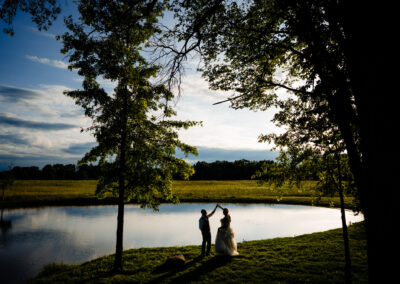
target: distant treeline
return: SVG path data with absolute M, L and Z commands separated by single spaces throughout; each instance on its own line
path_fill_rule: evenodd
M 30 180 L 73 180 L 94 179 L 98 179 L 100 172 L 99 167 L 95 165 L 87 165 L 77 166 L 73 164 L 58 164 L 50 165 L 50 164 L 45 166 L 41 169 L 35 166 L 28 167 L 24 167 L 16 166 L 12 168 L 10 172 L 15 179 Z
M 15 179 L 30 180 L 73 180 L 98 179 L 100 172 L 98 165 L 87 165 L 77 166 L 73 164 L 55 164 L 53 165 L 46 165 L 41 169 L 35 166 L 25 167 L 16 166 L 11 169 L 11 174 Z M 262 167 L 260 166 L 264 163 L 272 164 L 274 161 L 258 161 L 238 160 L 233 162 L 225 161 L 218 161 L 210 163 L 204 162 L 198 162 L 194 164 L 195 174 L 190 177 L 190 180 L 249 180 L 254 173 Z M 178 175 L 174 178 L 177 180 L 181 179 Z M 0 177 L 1 179 L 2 172 L 0 172 Z
M 249 180 L 256 171 L 260 169 L 263 163 L 271 164 L 275 162 L 271 161 L 250 161 L 242 159 L 243 160 L 237 160 L 233 162 L 225 161 L 218 161 L 210 163 L 204 162 L 198 162 L 192 166 L 195 168 L 195 174 L 190 177 L 190 180 Z

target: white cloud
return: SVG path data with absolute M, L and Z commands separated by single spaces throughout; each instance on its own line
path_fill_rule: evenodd
M 49 38 L 54 39 L 55 39 L 56 35 L 43 30 L 40 31 L 36 28 L 28 26 L 27 28 L 26 26 L 27 29 L 35 34 Z
M 212 104 L 218 102 L 227 98 L 233 94 L 232 92 L 214 91 L 209 89 L 208 83 L 198 72 L 197 74 L 187 75 L 182 78 L 182 82 L 181 86 L 182 96 L 185 97 L 197 97 Z M 175 89 L 175 94 L 178 91 Z
M 102 77 L 99 77 L 95 80 L 97 80 L 97 84 L 98 82 L 102 88 L 104 88 L 107 93 L 113 93 L 114 89 L 117 87 L 118 83 L 117 81 L 113 81 Z M 82 83 L 83 81 L 83 77 L 74 77 L 73 80 L 77 82 Z
M 5 112 L 14 114 L 23 119 L 30 119 L 36 121 L 77 124 L 81 126 L 87 126 L 87 119 L 84 117 L 82 108 L 76 105 L 73 99 L 63 94 L 64 91 L 73 90 L 65 85 L 49 85 L 41 84 L 38 89 L 23 89 L 16 87 L 7 87 L 6 91 L 8 92 L 5 97 L 1 93 L 1 88 L 0 91 L 0 112 Z M 10 97 L 18 97 L 18 99 L 7 99 Z
M 100 78 L 98 78 L 97 81 L 99 84 L 107 90 L 109 89 L 111 91 L 117 87 L 118 83 L 117 81 L 112 81 L 108 79 Z
M 59 60 L 53 60 L 46 58 L 41 58 L 37 56 L 26 55 L 26 58 L 34 62 L 35 62 L 47 65 L 58 68 L 62 69 L 66 69 L 68 68 L 68 64 L 63 61 Z
M 178 114 L 177 119 L 203 121 L 203 127 L 198 126 L 190 129 L 180 131 L 180 137 L 182 141 L 191 145 L 202 147 L 204 153 L 204 147 L 217 149 L 206 159 L 228 159 L 228 154 L 239 159 L 241 154 L 245 159 L 249 155 L 254 158 L 256 151 L 271 149 L 270 145 L 258 143 L 258 136 L 262 133 L 279 132 L 280 130 L 271 123 L 274 112 L 254 112 L 246 109 L 236 110 L 229 107 L 229 102 L 213 106 L 213 103 L 226 99 L 228 93 L 209 91 L 207 82 L 199 75 L 190 75 L 183 78 L 183 95 L 177 102 L 176 107 Z M 76 125 L 84 128 L 91 125 L 91 120 L 85 117 L 81 108 L 75 104 L 73 99 L 63 94 L 64 90 L 72 90 L 66 86 L 62 85 L 41 84 L 38 89 L 20 89 L 16 87 L 3 87 L 4 99 L 0 105 L 0 111 L 24 120 L 38 121 L 48 123 L 59 123 Z M 0 156 L 18 156 L 15 161 L 21 163 L 24 156 L 31 158 L 32 163 L 41 157 L 69 161 L 73 159 L 79 159 L 81 155 L 77 151 L 78 146 L 85 145 L 96 140 L 88 132 L 81 133 L 78 128 L 53 131 L 48 131 L 41 129 L 32 130 L 19 128 L 17 132 L 6 129 L 0 130 L 0 134 L 4 141 L 7 139 L 15 143 L 1 149 Z M 19 95 L 18 100 L 9 99 L 16 91 Z M 103 84 L 112 86 L 112 82 L 103 81 Z M 7 133 L 11 133 L 15 135 L 8 137 Z M 203 160 L 207 157 L 197 157 Z M 225 152 L 230 148 L 231 152 Z M 48 163 L 46 159 L 43 163 Z
M 6 121 L 11 120 L 10 123 L 3 124 L 0 130 L 0 137 L 3 141 L 0 153 L 0 166 L 7 161 L 11 162 L 15 161 L 15 165 L 24 164 L 24 157 L 33 163 L 46 163 L 53 161 L 71 161 L 72 157 L 79 160 L 80 156 L 63 151 L 72 144 L 92 142 L 95 139 L 88 133 L 81 133 L 79 127 L 85 127 L 90 126 L 90 120 L 84 116 L 83 111 L 79 106 L 76 106 L 72 98 L 63 95 L 63 91 L 71 89 L 61 85 L 40 85 L 40 89 L 22 89 L 15 87 L 2 88 L 6 91 L 7 98 L 13 95 L 19 95 L 19 100 L 3 100 L 0 106 L 0 113 L 2 113 Z M 42 123 L 45 126 L 37 128 L 19 127 L 13 127 L 12 122 L 19 124 L 23 123 L 28 125 L 34 123 L 38 124 Z M 61 128 L 56 130 L 46 129 L 46 125 L 54 125 L 74 125 L 79 126 L 72 128 Z M 46 156 L 49 160 L 46 162 Z
M 282 131 L 271 122 L 275 112 L 272 108 L 269 112 L 262 111 L 256 112 L 246 109 L 235 110 L 229 107 L 229 102 L 217 105 L 213 105 L 213 103 L 223 100 L 229 95 L 209 90 L 207 82 L 199 75 L 191 75 L 183 78 L 183 95 L 177 102 L 176 107 L 178 115 L 177 118 L 181 120 L 188 120 L 203 121 L 203 127 L 194 127 L 188 130 L 184 130 L 180 131 L 180 138 L 185 142 L 191 145 L 206 147 L 225 149 L 248 149 L 261 150 L 271 148 L 273 146 L 262 143 L 258 143 L 258 136 L 263 133 L 276 133 Z

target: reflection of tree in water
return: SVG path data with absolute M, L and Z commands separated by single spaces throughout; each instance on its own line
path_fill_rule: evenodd
M 10 188 L 13 184 L 15 179 L 11 173 L 11 166 L 9 166 L 9 171 L 3 172 L 1 173 L 0 178 L 0 187 L 2 191 L 2 198 L 1 202 L 4 203 L 5 199 L 5 190 Z M 8 231 L 12 228 L 12 225 L 10 220 L 3 219 L 3 213 L 4 209 L 2 206 L 1 211 L 0 220 L 1 240 L 0 239 L 1 246 L 5 246 L 6 244 L 6 235 Z
M 3 218 L 3 213 L 4 209 L 2 207 L 1 210 L 0 223 L 1 237 L 0 242 L 1 246 L 5 246 L 6 244 L 6 235 L 8 231 L 12 228 L 12 224 L 10 220 L 4 219 Z

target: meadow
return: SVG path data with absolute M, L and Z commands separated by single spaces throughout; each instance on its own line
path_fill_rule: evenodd
M 244 242 L 238 243 L 239 257 L 228 257 L 212 255 L 204 258 L 199 258 L 200 246 L 169 247 L 157 248 L 146 248 L 126 250 L 123 255 L 124 271 L 120 273 L 112 273 L 114 257 L 110 255 L 77 265 L 57 264 L 53 263 L 46 266 L 38 276 L 30 282 L 35 283 L 144 283 L 344 283 L 344 255 L 342 233 L 341 228 L 328 231 L 287 238 L 277 238 L 265 240 Z M 349 234 L 352 262 L 352 273 L 353 283 L 367 283 L 367 261 L 365 248 L 366 244 L 364 227 L 362 223 L 356 223 L 349 227 Z M 184 255 L 186 261 L 184 266 L 180 269 L 164 269 L 163 264 L 168 257 L 174 255 Z
M 208 202 L 233 203 L 237 202 L 244 203 L 273 203 L 282 202 L 280 203 L 326 206 L 339 206 L 339 197 L 317 197 L 318 193 L 313 188 L 316 182 L 310 181 L 306 181 L 302 183 L 301 187 L 285 185 L 279 188 L 269 185 L 259 185 L 255 180 L 242 180 L 238 181 L 173 181 L 173 191 L 179 198 L 180 202 Z M 116 199 L 110 196 L 103 198 L 98 198 L 95 194 L 95 189 L 97 184 L 97 180 L 16 180 L 11 188 L 5 190 L 4 201 L 0 201 L 1 207 L 19 207 L 61 205 L 79 205 L 112 204 L 116 204 Z M 350 207 L 354 197 L 345 197 L 346 207 Z

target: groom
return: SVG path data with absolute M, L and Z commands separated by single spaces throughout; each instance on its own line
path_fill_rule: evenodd
M 199 227 L 202 233 L 202 239 L 203 237 L 202 246 L 202 251 L 201 256 L 204 257 L 205 253 L 205 247 L 207 243 L 207 250 L 206 255 L 210 255 L 211 243 L 211 235 L 210 226 L 208 218 L 212 216 L 216 210 L 218 206 L 218 204 L 211 213 L 207 215 L 207 211 L 204 209 L 201 210 L 201 214 L 202 214 L 201 218 L 199 220 Z

